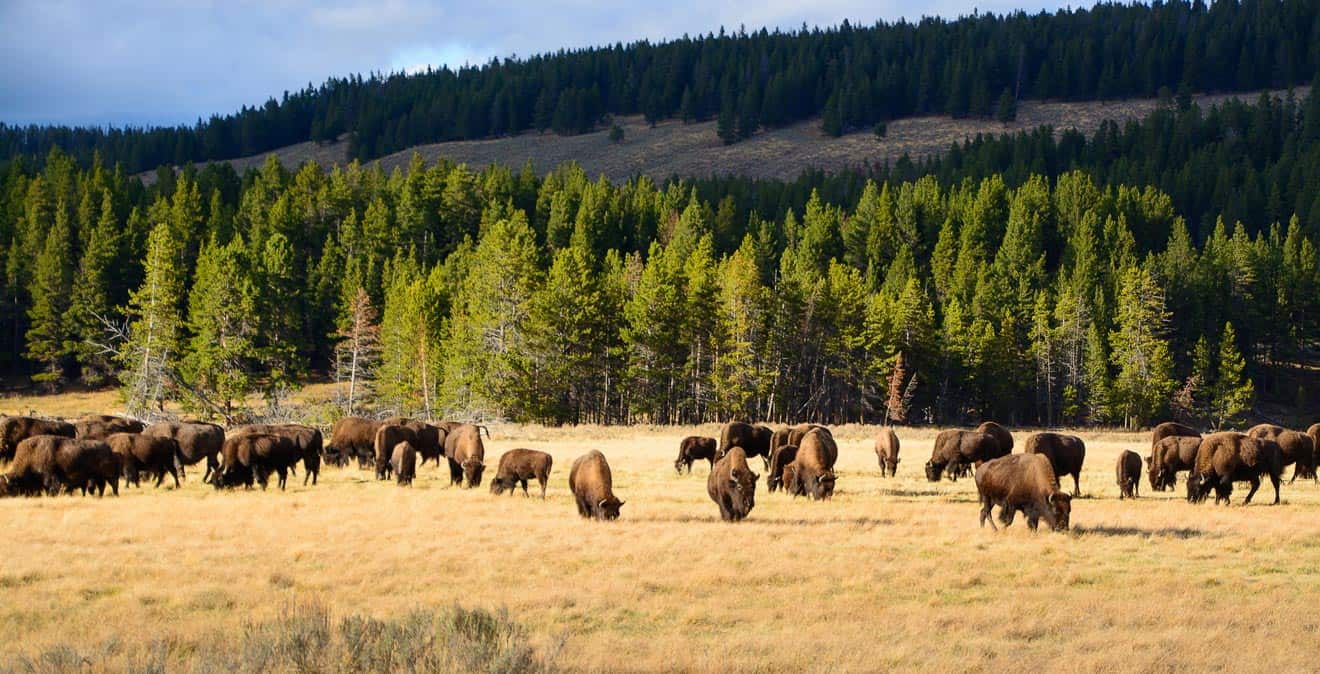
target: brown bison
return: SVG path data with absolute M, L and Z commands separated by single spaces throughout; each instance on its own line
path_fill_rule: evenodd
M 143 435 L 138 433 L 116 433 L 108 436 L 104 440 L 114 453 L 120 457 L 122 472 L 126 485 L 140 486 L 140 477 L 143 472 L 156 477 L 155 487 L 160 487 L 166 474 L 172 476 L 176 489 L 180 486 L 175 460 L 178 452 L 177 442 L 171 438 L 163 438 Z
M 748 466 L 746 453 L 739 447 L 734 447 L 714 465 L 708 477 L 708 494 L 717 504 L 720 510 L 721 518 L 725 521 L 740 521 L 746 518 L 754 506 L 754 498 L 756 483 L 759 478 Z
M 984 463 L 976 472 L 975 479 L 981 505 L 980 522 L 982 527 L 988 520 L 995 529 L 991 515 L 993 506 L 1000 506 L 999 520 L 1006 527 L 1011 525 L 1018 510 L 1026 514 L 1028 526 L 1033 531 L 1037 529 L 1039 520 L 1043 518 L 1053 531 L 1069 529 L 1071 497 L 1060 489 L 1057 477 L 1048 459 L 1044 455 L 1023 453 L 1001 457 Z
M 176 460 L 180 476 L 186 480 L 186 466 L 194 465 L 203 460 L 206 460 L 206 471 L 203 477 L 204 482 L 209 481 L 218 465 L 218 459 L 225 440 L 224 430 L 218 425 L 202 422 L 159 422 L 148 427 L 143 431 L 143 435 L 174 439 L 179 447 Z
M 24 416 L 9 416 L 0 418 L 0 462 L 5 462 L 13 460 L 17 446 L 24 439 L 39 435 L 51 435 L 72 438 L 76 437 L 76 429 L 74 425 L 64 421 L 43 419 Z
M 1162 440 L 1169 437 L 1184 437 L 1201 438 L 1201 434 L 1195 429 L 1186 425 L 1174 422 L 1165 422 L 1157 425 L 1152 429 L 1152 448 Z
M 545 452 L 522 448 L 508 450 L 501 456 L 495 477 L 491 481 L 491 494 L 500 495 L 507 490 L 511 495 L 520 483 L 526 497 L 528 494 L 528 482 L 535 478 L 541 489 L 541 499 L 545 499 L 549 475 L 553 464 L 553 457 Z
M 248 433 L 229 438 L 222 445 L 222 461 L 211 481 L 217 490 L 240 485 L 251 488 L 254 478 L 264 491 L 268 485 L 268 479 L 271 472 L 278 473 L 278 485 L 282 491 L 286 486 L 288 470 L 303 457 L 293 440 L 280 435 L 257 433 Z
M 773 431 L 771 435 L 770 448 L 770 452 L 772 460 L 774 454 L 779 448 L 789 444 L 788 439 L 791 432 L 791 428 L 785 427 Z
M 800 423 L 789 428 L 786 440 L 786 444 L 800 446 L 803 437 L 808 432 L 815 429 L 825 429 L 828 433 L 828 429 L 821 425 L 810 423 Z
M 1316 423 L 1308 428 L 1307 433 L 1312 439 L 1313 445 L 1318 453 L 1320 453 L 1320 423 Z
M 718 460 L 734 446 L 741 447 L 748 456 L 761 456 L 764 463 L 768 466 L 770 451 L 770 444 L 773 430 L 765 426 L 755 425 L 739 422 L 729 422 L 722 427 L 718 450 L 715 458 Z
M 73 422 L 77 439 L 104 440 L 115 433 L 142 433 L 146 427 L 141 421 L 108 415 L 89 415 L 81 418 Z
M 412 429 L 406 426 L 382 423 L 377 429 L 373 442 L 374 450 L 376 479 L 381 480 L 389 479 L 392 469 L 391 461 L 395 447 L 400 443 L 406 442 L 415 448 L 416 436 Z
M 58 484 L 55 468 L 55 453 L 58 445 L 71 439 L 62 436 L 44 435 L 36 435 L 20 441 L 16 447 L 7 473 L 0 477 L 0 496 L 37 496 L 48 491 L 53 491 Z
M 571 467 L 568 480 L 570 490 L 574 497 L 579 514 L 583 517 L 601 520 L 613 520 L 619 517 L 620 509 L 626 502 L 617 498 L 612 491 L 612 474 L 607 461 L 603 454 L 596 450 L 592 450 L 576 459 Z
M 1176 482 L 1177 473 L 1181 471 L 1189 471 L 1194 468 L 1197 451 L 1202 440 L 1199 436 L 1166 436 L 1157 442 L 1151 454 L 1146 461 L 1149 480 L 1153 490 L 1161 491 L 1173 488 Z
M 44 491 L 52 495 L 77 489 L 85 495 L 90 492 L 103 497 L 106 485 L 110 486 L 114 495 L 118 496 L 118 483 L 121 467 L 120 459 L 105 442 L 73 439 L 66 436 L 38 435 L 26 438 L 18 443 L 9 472 L 0 488 L 0 495 L 38 495 Z
M 889 476 L 896 476 L 896 470 L 899 460 L 899 453 L 900 445 L 898 437 L 892 428 L 885 427 L 881 429 L 875 441 L 875 450 L 882 477 Z
M 789 473 L 790 479 L 785 482 L 784 489 L 793 495 L 804 495 L 814 500 L 827 500 L 831 498 L 836 485 L 837 477 L 833 469 L 838 455 L 837 445 L 827 429 L 812 429 L 803 436 L 792 464 L 793 470 Z
M 472 424 L 462 424 L 447 433 L 445 452 L 450 466 L 451 484 L 462 484 L 466 489 L 480 486 L 484 469 L 484 445 L 481 439 L 480 427 Z
M 938 481 L 946 474 L 952 481 L 956 481 L 964 466 L 977 465 L 999 456 L 1001 442 L 994 436 L 986 432 L 951 429 L 940 432 L 935 439 L 931 458 L 925 466 L 926 478 L 933 483 Z
M 1024 446 L 1024 454 L 1041 454 L 1047 456 L 1057 476 L 1071 475 L 1074 481 L 1074 496 L 1080 496 L 1079 479 L 1085 457 L 1086 450 L 1084 442 L 1078 436 L 1048 432 L 1039 432 L 1029 436 Z
M 1286 429 L 1277 425 L 1261 424 L 1247 430 L 1247 436 L 1274 441 L 1279 445 L 1282 453 L 1282 466 L 1294 465 L 1294 471 L 1290 483 L 1299 477 L 1316 479 L 1316 449 L 1313 441 L 1308 434 Z
M 360 469 L 365 469 L 375 456 L 375 447 L 374 442 L 376 431 L 382 422 L 360 417 L 349 416 L 337 420 L 332 428 L 330 441 L 325 446 L 326 459 L 331 465 L 344 466 L 356 459 Z
M 402 486 L 411 486 L 415 476 L 417 451 L 408 441 L 404 440 L 396 444 L 391 452 L 390 466 L 396 477 L 397 485 Z
M 1194 468 L 1187 481 L 1187 500 L 1196 504 L 1206 499 L 1212 488 L 1216 493 L 1216 504 L 1230 502 L 1233 481 L 1246 481 L 1251 483 L 1251 488 L 1243 504 L 1249 504 L 1260 485 L 1260 477 L 1265 474 L 1271 479 L 1275 492 L 1274 504 L 1280 503 L 1279 488 L 1282 466 L 1282 452 L 1277 443 L 1233 432 L 1221 432 L 1205 436 L 1199 445 Z
M 1139 484 L 1142 466 L 1141 457 L 1135 452 L 1124 450 L 1117 459 L 1116 472 L 1117 484 L 1120 489 L 1120 501 L 1124 498 L 1137 498 L 1139 491 Z
M 1010 432 L 998 423 L 991 421 L 984 422 L 974 429 L 975 432 L 986 433 L 994 437 L 998 445 L 997 453 L 992 457 L 986 458 L 996 458 L 1010 454 L 1014 447 L 1014 441 Z
M 229 436 L 251 433 L 262 433 L 282 436 L 291 440 L 299 448 L 305 470 L 304 485 L 310 480 L 311 484 L 317 484 L 323 451 L 323 436 L 318 428 L 297 424 L 252 424 L 239 427 L 230 432 Z
M 787 469 L 796 458 L 798 447 L 794 445 L 785 445 L 778 448 L 772 456 L 767 481 L 767 488 L 770 493 L 786 487 L 789 483 L 786 479 Z
M 427 460 L 433 460 L 438 468 L 444 455 L 445 437 L 447 433 L 446 429 L 424 421 L 402 417 L 392 417 L 387 419 L 382 423 L 405 426 L 412 430 L 416 438 L 415 450 L 421 458 L 421 465 L 425 464 Z
M 698 436 L 688 436 L 681 441 L 678 456 L 674 463 L 675 471 L 682 475 L 685 467 L 687 474 L 691 473 L 692 464 L 697 460 L 709 460 L 712 470 L 716 460 L 717 440 L 714 438 Z

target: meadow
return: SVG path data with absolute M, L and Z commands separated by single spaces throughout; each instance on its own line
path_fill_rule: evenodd
M 506 615 L 527 630 L 527 643 L 552 667 L 573 671 L 963 671 L 1059 669 L 1074 671 L 1315 671 L 1312 650 L 1320 623 L 1320 486 L 1310 482 L 1283 486 L 1283 505 L 1273 506 L 1269 484 L 1244 508 L 1245 485 L 1238 485 L 1232 506 L 1188 505 L 1178 492 L 1151 493 L 1143 475 L 1140 499 L 1119 501 L 1113 466 L 1123 448 L 1147 454 L 1147 433 L 1078 431 L 1089 447 L 1080 498 L 1073 501 L 1072 531 L 1030 533 L 1021 518 L 1006 532 L 979 528 L 973 481 L 927 483 L 922 472 L 936 429 L 899 428 L 903 449 L 898 478 L 880 478 L 872 446 L 875 427 L 837 426 L 839 483 L 834 500 L 818 503 L 765 492 L 763 469 L 754 509 L 745 523 L 725 524 L 706 494 L 707 463 L 682 476 L 672 469 L 679 439 L 688 434 L 716 435 L 719 428 L 495 426 L 487 443 L 488 482 L 475 490 L 452 489 L 442 471 L 428 464 L 410 489 L 375 481 L 368 470 L 327 468 L 314 488 L 291 479 L 288 491 L 216 493 L 194 469 L 182 489 L 125 489 L 119 498 L 0 499 L 0 631 L 4 646 L 0 666 L 42 670 L 42 653 L 75 653 L 83 671 L 130 666 L 122 653 L 157 650 L 173 672 L 190 668 L 205 645 L 233 638 L 310 602 L 332 614 L 397 619 L 419 609 L 479 608 Z M 605 453 L 613 468 L 616 494 L 626 501 L 620 521 L 603 523 L 579 519 L 566 485 L 571 459 L 593 447 Z M 491 495 L 486 487 L 500 453 L 517 446 L 546 450 L 556 459 L 547 499 Z M 1028 432 L 1014 431 L 1019 451 Z

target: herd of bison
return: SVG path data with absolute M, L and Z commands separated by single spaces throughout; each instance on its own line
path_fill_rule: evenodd
M 145 474 L 158 488 L 168 474 L 177 486 L 187 467 L 206 462 L 203 480 L 218 489 L 265 487 L 274 473 L 281 489 L 301 461 L 306 483 L 316 484 L 322 462 L 342 467 L 356 461 L 360 469 L 374 469 L 376 478 L 410 486 L 419 465 L 447 463 L 451 484 L 468 488 L 480 486 L 485 468 L 484 426 L 446 421 L 434 423 L 399 417 L 380 420 L 346 416 L 334 425 L 328 444 L 319 429 L 297 424 L 247 425 L 228 429 L 207 422 L 161 422 L 150 425 L 122 417 L 98 415 L 67 421 L 18 416 L 0 418 L 0 462 L 9 466 L 0 479 L 0 496 L 33 496 L 75 492 L 103 495 L 107 486 L 117 496 L 121 477 L 127 485 L 138 485 Z M 1073 495 L 1078 495 L 1086 447 L 1081 437 L 1041 431 L 1027 436 L 1022 453 L 1013 454 L 1014 436 L 998 423 L 987 422 L 972 430 L 946 430 L 938 434 L 924 472 L 929 481 L 956 480 L 973 471 L 980 502 L 980 523 L 992 522 L 991 510 L 997 504 L 1001 523 L 1009 527 L 1020 510 L 1033 531 L 1041 518 L 1054 530 L 1068 529 Z M 749 465 L 749 457 L 759 456 L 767 473 L 766 489 L 814 499 L 829 499 L 835 490 L 838 447 L 829 428 L 812 423 L 778 428 L 731 421 L 723 426 L 720 438 L 693 436 L 682 439 L 674 469 L 690 474 L 694 461 L 710 462 L 707 490 L 724 520 L 740 521 L 753 510 L 758 476 Z M 1263 423 L 1244 433 L 1218 432 L 1203 436 L 1194 428 L 1171 422 L 1154 427 L 1150 452 L 1144 461 L 1149 483 L 1154 490 L 1173 489 L 1178 472 L 1186 472 L 1187 500 L 1200 503 L 1214 490 L 1217 503 L 1228 503 L 1234 482 L 1249 482 L 1248 504 L 1266 476 L 1272 483 L 1277 504 L 1283 467 L 1294 465 L 1293 476 L 1315 479 L 1320 423 L 1302 432 Z M 609 462 L 600 451 L 590 451 L 573 461 L 568 480 L 580 516 L 615 520 L 625 502 L 614 496 Z M 514 448 L 502 454 L 490 488 L 496 495 L 538 482 L 543 500 L 553 461 L 549 453 Z M 1115 467 L 1121 499 L 1137 496 L 1144 460 L 1134 451 L 1124 450 Z M 891 428 L 881 428 L 874 444 L 881 476 L 895 476 L 899 460 L 899 439 Z M 1071 475 L 1073 494 L 1062 491 L 1059 479 Z

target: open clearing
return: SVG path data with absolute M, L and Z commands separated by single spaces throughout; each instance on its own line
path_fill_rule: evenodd
M 1123 121 L 1145 117 L 1158 106 L 1157 98 L 1085 102 L 1021 101 L 1016 121 L 1005 124 L 988 119 L 956 119 L 941 115 L 904 118 L 890 121 L 885 139 L 877 139 L 869 128 L 834 138 L 821 134 L 819 118 L 763 131 L 737 144 L 725 146 L 718 140 L 715 120 L 690 124 L 669 120 L 650 128 L 641 116 L 616 117 L 614 121 L 626 131 L 622 143 L 609 142 L 607 127 L 589 134 L 570 136 L 532 132 L 496 139 L 446 142 L 423 145 L 382 157 L 379 161 L 386 171 L 406 167 L 416 152 L 429 163 L 444 158 L 479 169 L 493 163 L 518 168 L 528 161 L 542 174 L 565 162 L 577 162 L 591 179 L 601 175 L 618 182 L 643 174 L 660 182 L 673 176 L 702 178 L 714 175 L 790 180 L 813 168 L 831 173 L 850 168 L 895 162 L 905 154 L 916 160 L 945 153 L 953 143 L 981 134 L 1013 133 L 1049 125 L 1059 130 L 1073 127 L 1090 137 L 1104 120 Z M 270 155 L 278 155 L 285 166 L 294 167 L 311 160 L 325 166 L 346 164 L 347 141 L 328 144 L 300 143 L 249 157 L 229 160 L 240 173 L 263 164 Z M 1260 92 L 1195 96 L 1194 101 L 1204 109 L 1233 98 L 1254 103 Z M 154 172 L 139 174 L 148 183 L 155 180 Z M 1299 99 L 1307 95 L 1308 86 L 1295 90 Z
M 115 639 L 132 644 L 164 639 L 181 660 L 197 645 L 238 633 L 245 620 L 271 618 L 295 602 L 322 601 L 333 610 L 393 618 L 419 607 L 502 607 L 532 632 L 538 649 L 559 653 L 554 664 L 577 671 L 814 671 L 1067 669 L 1073 671 L 1315 671 L 1311 652 L 1320 623 L 1320 487 L 1310 482 L 1283 486 L 1284 505 L 1268 506 L 1274 492 L 1265 484 L 1251 507 L 1241 507 L 1246 485 L 1238 485 L 1232 507 L 1190 506 L 1176 493 L 1149 494 L 1144 477 L 1139 501 L 1118 501 L 1113 464 L 1123 448 L 1146 452 L 1148 434 L 1081 432 L 1089 452 L 1070 533 L 1029 532 L 1022 517 L 1005 533 L 978 528 L 975 488 L 970 480 L 929 484 L 921 473 L 936 430 L 899 428 L 903 449 L 898 478 L 880 479 L 872 449 L 873 427 L 839 426 L 839 483 L 834 501 L 812 502 L 764 492 L 764 476 L 749 520 L 724 524 L 705 492 L 706 463 L 697 464 L 692 475 L 676 476 L 671 465 L 681 436 L 717 434 L 716 426 L 696 428 L 496 427 L 487 445 L 487 483 L 501 452 L 518 446 L 544 449 L 556 458 L 547 501 L 450 488 L 434 465 L 422 469 L 413 488 L 399 488 L 356 469 L 326 469 L 317 488 L 291 479 L 289 491 L 216 493 L 192 470 L 183 490 L 128 489 L 119 499 L 73 497 L 0 500 L 0 627 L 7 654 L 35 653 L 59 644 L 91 650 Z M 617 494 L 627 502 L 617 523 L 579 520 L 566 486 L 570 461 L 591 447 L 604 451 L 613 466 Z M 1014 433 L 1019 452 L 1026 432 Z

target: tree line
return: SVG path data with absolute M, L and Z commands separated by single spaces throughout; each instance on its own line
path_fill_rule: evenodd
M 820 116 L 824 133 L 836 135 L 889 119 L 922 114 L 1009 117 L 1018 99 L 1096 100 L 1155 95 L 1160 91 L 1239 91 L 1290 86 L 1312 80 L 1317 71 L 1315 44 L 1320 43 L 1320 11 L 1308 0 L 1253 0 L 1207 3 L 1178 1 L 1149 4 L 1098 4 L 1089 9 L 1061 9 L 1053 13 L 974 14 L 953 20 L 938 18 L 812 29 L 713 33 L 655 43 L 644 41 L 516 58 L 492 59 L 489 63 L 410 75 L 399 73 L 335 78 L 242 110 L 177 127 L 121 128 L 0 125 L 0 161 L 20 155 L 43 156 L 57 146 L 87 166 L 94 153 L 135 173 L 168 164 L 246 156 L 304 141 L 329 141 L 349 132 L 350 156 L 366 160 L 425 143 L 506 135 L 532 130 L 571 134 L 593 130 L 609 115 L 643 114 L 648 121 L 718 119 L 719 136 L 733 143 L 757 131 Z
M 1204 237 L 1195 237 L 1167 194 L 1150 186 L 1103 185 L 1085 172 L 1029 176 L 1013 187 L 999 175 L 947 184 L 932 176 L 904 182 L 865 182 L 854 202 L 832 203 L 815 192 L 784 212 L 739 216 L 733 195 L 708 200 L 690 183 L 592 180 L 571 163 L 543 176 L 498 165 L 477 171 L 442 161 L 384 173 L 378 165 L 287 169 L 274 159 L 240 177 L 226 164 L 166 173 L 150 188 L 96 162 L 82 170 L 70 156 L 54 150 L 41 165 L 13 162 L 0 173 L 0 256 L 5 260 L 0 367 L 54 389 L 73 381 L 122 384 L 131 410 L 146 410 L 173 399 L 202 414 L 238 418 L 253 395 L 279 405 L 291 388 L 326 374 L 343 381 L 343 409 L 565 423 L 695 422 L 734 419 L 953 423 L 983 417 L 1024 424 L 1142 424 L 1171 415 L 1211 425 L 1227 424 L 1259 409 L 1315 409 L 1303 367 L 1320 337 L 1320 269 L 1313 240 L 1296 217 L 1250 232 L 1242 224 L 1222 220 Z M 1168 235 L 1147 246 L 1150 228 Z

